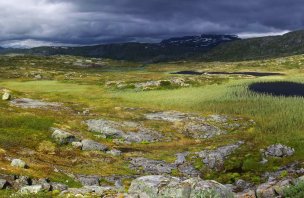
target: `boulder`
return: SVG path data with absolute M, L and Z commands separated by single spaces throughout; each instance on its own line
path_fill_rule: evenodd
M 186 152 L 182 153 L 178 153 L 176 154 L 177 158 L 175 162 L 176 165 L 180 165 L 186 162 L 186 158 L 188 154 L 189 156 L 189 152 Z
M 25 186 L 20 189 L 20 193 L 23 194 L 36 194 L 43 191 L 43 189 L 42 185 L 33 185 L 31 186 Z
M 15 189 L 19 189 L 25 186 L 31 185 L 32 184 L 32 180 L 27 176 L 18 176 L 17 175 L 16 180 L 15 179 L 12 183 L 13 188 Z
M 267 182 L 269 183 L 265 183 L 258 186 L 256 190 L 256 194 L 257 198 L 269 198 L 276 197 L 276 193 L 273 187 L 273 184 L 274 186 L 276 182 Z
M 276 144 L 272 145 L 267 148 L 266 149 L 264 154 L 266 155 L 264 156 L 281 157 L 285 157 L 292 156 L 294 154 L 295 150 L 293 148 L 280 144 Z
M 86 139 L 84 140 L 82 140 L 82 150 L 87 151 L 104 151 L 108 150 L 108 147 L 107 146 L 92 140 Z
M 76 137 L 70 133 L 62 130 L 61 129 L 53 128 L 52 130 L 54 131 L 52 135 L 52 138 L 59 144 L 67 144 L 77 141 Z
M 107 137 L 112 138 L 121 138 L 124 134 L 124 132 L 118 128 L 120 128 L 120 125 L 117 123 L 113 121 L 110 121 L 102 119 L 97 119 L 99 120 L 87 120 L 86 123 L 89 129 L 89 131 L 101 133 Z
M 28 166 L 23 160 L 19 159 L 13 159 L 11 163 L 11 167 L 12 166 L 20 168 L 28 168 Z
M 256 198 L 256 195 L 254 190 L 249 190 L 247 191 L 238 193 L 234 196 L 237 198 Z
M 11 99 L 11 94 L 9 92 L 5 92 L 2 96 L 2 100 L 6 101 Z
M 193 178 L 183 181 L 179 178 L 167 176 L 157 175 L 144 176 L 133 180 L 129 189 L 129 194 L 134 196 L 141 197 L 160 197 L 185 198 L 208 197 L 213 197 L 230 198 L 234 197 L 232 192 L 223 185 L 218 183 L 214 181 L 205 181 L 199 178 Z

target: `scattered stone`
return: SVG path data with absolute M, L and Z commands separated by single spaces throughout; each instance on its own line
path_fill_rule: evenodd
M 82 150 L 87 151 L 104 151 L 108 150 L 108 147 L 107 146 L 92 140 L 86 139 L 84 140 L 82 140 Z
M 7 101 L 11 99 L 11 95 L 10 92 L 4 92 L 4 94 L 2 96 L 2 100 Z
M 20 189 L 20 193 L 23 194 L 36 194 L 43 191 L 43 189 L 42 185 L 33 185 L 31 186 L 25 186 Z
M 116 149 L 112 149 L 112 150 L 105 152 L 108 154 L 115 156 L 120 156 L 122 152 L 121 151 Z
M 214 181 L 205 181 L 199 178 L 193 178 L 183 181 L 179 178 L 167 176 L 155 175 L 154 176 L 150 175 L 151 176 L 144 176 L 133 180 L 129 189 L 129 194 L 133 196 L 144 197 L 165 197 L 186 198 L 207 197 L 211 197 L 213 194 L 213 197 L 230 198 L 234 197 L 232 192 L 223 185 Z
M 20 168 L 28 168 L 27 164 L 22 160 L 20 159 L 13 159 L 11 163 L 11 167 L 12 166 Z
M 50 102 L 45 102 L 37 100 L 35 100 L 27 98 L 22 98 L 18 99 L 15 99 L 11 101 L 11 104 L 14 106 L 22 108 L 58 108 L 62 105 L 60 103 Z
M 79 175 L 78 177 L 77 175 L 77 180 L 84 186 L 99 186 L 100 177 L 99 176 L 91 175 Z
M 140 157 L 136 158 L 132 158 L 130 164 L 130 168 L 137 170 L 141 170 L 145 173 L 152 174 L 169 174 L 173 171 L 172 170 L 176 168 L 177 167 L 173 164 L 170 164 L 163 161 L 153 160 Z
M 285 157 L 292 156 L 294 154 L 295 150 L 293 148 L 285 146 L 286 145 L 279 144 L 275 144 L 270 146 L 269 146 L 266 150 L 264 154 L 266 155 L 264 156 L 281 157 Z
M 76 137 L 70 133 L 67 132 L 60 129 L 53 128 L 52 130 L 54 131 L 52 135 L 52 138 L 59 144 L 67 144 L 77 141 Z
M 225 146 L 220 147 L 215 150 L 206 150 L 199 152 L 196 153 L 199 157 L 203 159 L 204 164 L 205 164 L 211 169 L 222 170 L 223 168 L 225 159 L 243 144 L 245 142 L 240 141 L 235 144 L 233 144 Z

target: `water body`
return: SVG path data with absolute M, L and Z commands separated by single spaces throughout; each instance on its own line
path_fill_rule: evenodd
M 216 75 L 220 74 L 231 75 L 248 75 L 260 77 L 264 76 L 268 76 L 285 75 L 281 73 L 269 72 L 202 72 L 192 71 L 188 70 L 190 71 L 181 71 L 173 73 L 170 74 L 174 74 L 191 75 L 200 75 L 207 74 Z
M 250 85 L 249 86 L 249 90 L 250 90 L 257 93 L 267 94 L 275 96 L 295 97 L 304 97 L 304 84 L 300 83 L 291 82 L 285 81 L 282 81 L 278 82 L 266 82 L 254 83 Z

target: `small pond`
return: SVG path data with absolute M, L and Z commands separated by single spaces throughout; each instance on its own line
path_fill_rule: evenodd
M 254 83 L 250 85 L 249 86 L 249 90 L 250 90 L 257 93 L 268 94 L 275 96 L 295 97 L 296 96 L 300 97 L 304 97 L 304 84 L 300 83 L 284 81 L 279 81 L 281 82 L 264 82 Z
M 281 73 L 271 72 L 204 72 L 192 71 L 188 70 L 190 71 L 181 71 L 173 73 L 170 74 L 174 74 L 191 75 L 198 75 L 207 74 L 216 75 L 220 74 L 231 75 L 248 75 L 260 77 L 264 76 L 268 76 L 285 75 Z

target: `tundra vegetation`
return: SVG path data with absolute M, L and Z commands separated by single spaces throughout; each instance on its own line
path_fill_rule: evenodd
M 115 186 L 104 191 L 109 196 L 127 193 L 132 181 L 141 176 L 162 174 L 186 178 L 200 175 L 203 180 L 215 180 L 220 183 L 237 185 L 238 181 L 247 181 L 250 190 L 272 179 L 276 180 L 300 177 L 303 173 L 304 146 L 304 100 L 302 96 L 287 97 L 253 92 L 248 88 L 252 83 L 282 81 L 287 82 L 304 83 L 304 55 L 300 55 L 254 61 L 226 62 L 176 61 L 164 63 L 146 64 L 134 62 L 70 56 L 37 56 L 7 55 L 0 57 L 0 89 L 6 97 L 0 101 L 0 179 L 3 175 L 28 176 L 33 181 L 47 177 L 49 181 L 63 184 L 72 189 L 79 189 L 94 180 L 90 176 L 98 178 L 98 186 Z M 274 192 L 289 197 L 301 196 L 304 184 L 300 182 L 284 190 Z M 223 74 L 203 74 L 216 71 L 221 72 L 276 72 L 284 75 L 262 76 Z M 0 191 L 1 197 L 18 196 L 19 189 L 15 188 L 15 180 L 7 189 Z M 34 196 L 41 197 L 55 197 L 63 194 L 58 190 L 47 192 L 40 191 Z M 171 74 L 183 70 L 201 71 L 203 75 L 187 75 Z M 212 190 L 204 192 L 196 192 L 200 198 L 205 194 L 218 194 Z M 23 163 L 12 166 L 13 159 L 19 159 L 27 164 L 21 167 Z M 154 164 L 162 164 L 162 168 L 155 168 Z M 108 179 L 115 176 L 118 180 Z M 242 191 L 233 189 L 236 193 Z

